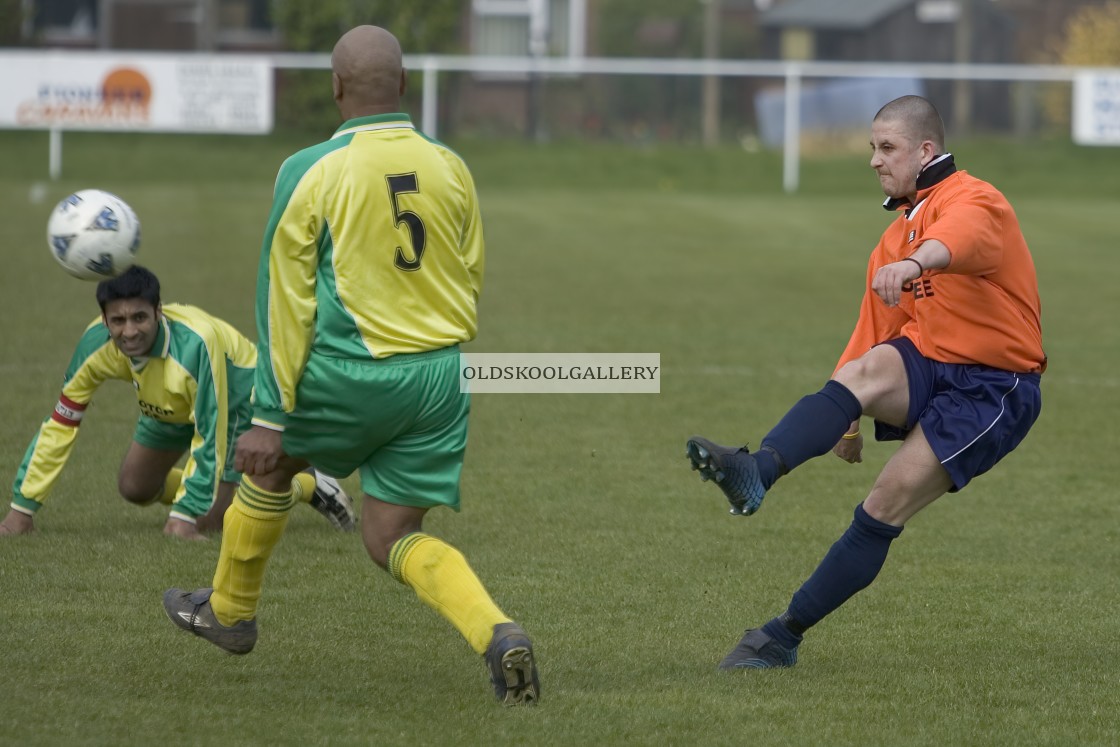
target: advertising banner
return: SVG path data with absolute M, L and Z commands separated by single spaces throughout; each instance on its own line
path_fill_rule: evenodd
M 273 125 L 273 85 L 271 64 L 261 56 L 139 53 L 53 52 L 0 51 L 0 128 L 259 134 L 270 132 Z
M 1073 141 L 1081 145 L 1120 145 L 1120 76 L 1114 72 L 1087 72 L 1078 74 L 1074 81 L 1073 110 Z

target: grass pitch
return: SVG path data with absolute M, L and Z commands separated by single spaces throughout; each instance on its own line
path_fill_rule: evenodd
M 730 518 L 718 490 L 695 479 L 682 453 L 687 435 L 756 443 L 791 404 L 826 380 L 855 320 L 867 254 L 889 219 L 863 157 L 806 161 L 801 195 L 782 195 L 779 154 L 453 142 L 472 165 L 482 196 L 489 254 L 478 352 L 660 352 L 663 368 L 661 395 L 476 395 L 461 514 L 434 512 L 427 527 L 462 548 L 498 602 L 535 637 L 544 699 L 535 709 L 502 710 L 491 700 L 483 664 L 449 626 L 369 561 L 356 535 L 337 535 L 314 513 L 299 506 L 270 566 L 260 613 L 262 638 L 252 655 L 236 659 L 178 632 L 163 616 L 158 596 L 165 587 L 209 584 L 219 544 L 187 545 L 160 536 L 165 511 L 131 507 L 115 495 L 115 476 L 137 416 L 131 389 L 105 386 L 84 424 L 75 452 L 32 537 L 0 542 L 1 744 L 387 744 L 1112 745 L 1119 730 L 1118 553 L 1120 518 L 1114 482 L 1120 390 L 1115 211 L 1120 152 L 1046 143 L 975 142 L 957 149 L 959 165 L 1003 188 L 1015 206 L 1035 255 L 1042 287 L 1044 336 L 1050 359 L 1041 420 L 1021 448 L 959 495 L 945 497 L 911 521 L 876 582 L 811 632 L 792 671 L 722 674 L 714 666 L 744 630 L 776 614 L 842 531 L 894 446 L 869 444 L 862 466 L 821 457 L 783 480 L 751 519 Z M 144 226 L 141 261 L 161 275 L 166 300 L 196 303 L 252 334 L 253 281 L 272 180 L 281 159 L 309 140 L 66 135 L 64 180 L 45 183 L 46 139 L 41 133 L 0 132 L 0 196 L 7 207 L 0 390 L 0 474 L 9 481 L 40 420 L 49 413 L 75 341 L 97 312 L 92 285 L 70 279 L 50 259 L 43 239 L 47 214 L 57 200 L 75 189 L 100 186 L 131 202 Z

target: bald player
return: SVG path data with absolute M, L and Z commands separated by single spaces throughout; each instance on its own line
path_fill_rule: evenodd
M 890 545 L 910 518 L 947 492 L 957 491 L 991 468 L 1024 439 L 1041 409 L 1040 376 L 1047 366 L 1041 338 L 1038 284 L 1033 261 L 1011 206 L 998 189 L 958 169 L 944 147 L 944 126 L 934 106 L 924 98 L 906 95 L 885 105 L 871 122 L 871 163 L 886 197 L 884 208 L 898 214 L 871 253 L 858 322 L 830 380 L 816 393 L 802 398 L 763 439 L 759 451 L 724 447 L 694 436 L 685 447 L 693 468 L 720 487 L 736 515 L 753 515 L 775 481 L 807 460 L 831 451 L 848 463 L 862 462 L 861 416 L 873 417 L 876 440 L 902 440 L 855 514 L 853 521 L 781 615 L 746 633 L 719 666 L 724 669 L 792 667 L 804 632 L 873 581 L 884 563 Z
M 225 521 L 222 547 L 211 589 L 166 591 L 163 605 L 172 622 L 234 654 L 249 653 L 257 639 L 257 610 L 265 566 L 284 529 L 293 500 L 289 481 L 307 464 L 340 478 L 358 470 L 364 495 L 361 522 L 363 540 L 372 560 L 446 618 L 486 660 L 496 695 L 503 704 L 535 703 L 540 691 L 532 644 L 522 628 L 501 612 L 457 548 L 422 530 L 425 514 L 434 507 L 460 508 L 459 484 L 466 443 L 469 395 L 459 391 L 459 344 L 475 338 L 478 301 L 482 283 L 484 243 L 476 190 L 467 167 L 453 151 L 419 133 L 399 105 L 407 80 L 397 39 L 385 29 L 362 25 L 342 35 L 332 54 L 332 92 L 344 122 L 331 139 L 294 154 L 280 167 L 259 263 L 257 300 L 258 352 L 251 428 L 237 443 L 236 466 L 244 475 Z

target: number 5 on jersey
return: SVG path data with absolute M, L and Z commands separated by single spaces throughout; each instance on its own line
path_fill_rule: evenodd
M 426 243 L 426 230 L 422 219 L 414 212 L 400 209 L 398 202 L 398 195 L 402 194 L 419 193 L 418 180 L 415 172 L 406 174 L 386 175 L 395 221 L 395 226 L 399 228 L 402 223 L 406 225 L 409 233 L 413 257 L 408 259 L 400 246 L 396 247 L 394 266 L 403 271 L 414 271 L 419 270 Z

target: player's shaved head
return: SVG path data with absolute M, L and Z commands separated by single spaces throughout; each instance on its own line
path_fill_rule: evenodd
M 907 95 L 893 100 L 882 107 L 872 121 L 888 121 L 902 123 L 906 132 L 915 144 L 927 140 L 933 142 L 939 154 L 945 151 L 945 135 L 944 124 L 938 112 L 931 102 L 921 96 Z
M 403 69 L 401 47 L 395 36 L 385 29 L 370 25 L 363 25 L 350 30 L 341 37 L 334 47 L 331 58 L 335 98 L 343 112 L 344 119 L 365 115 L 399 111 Z

